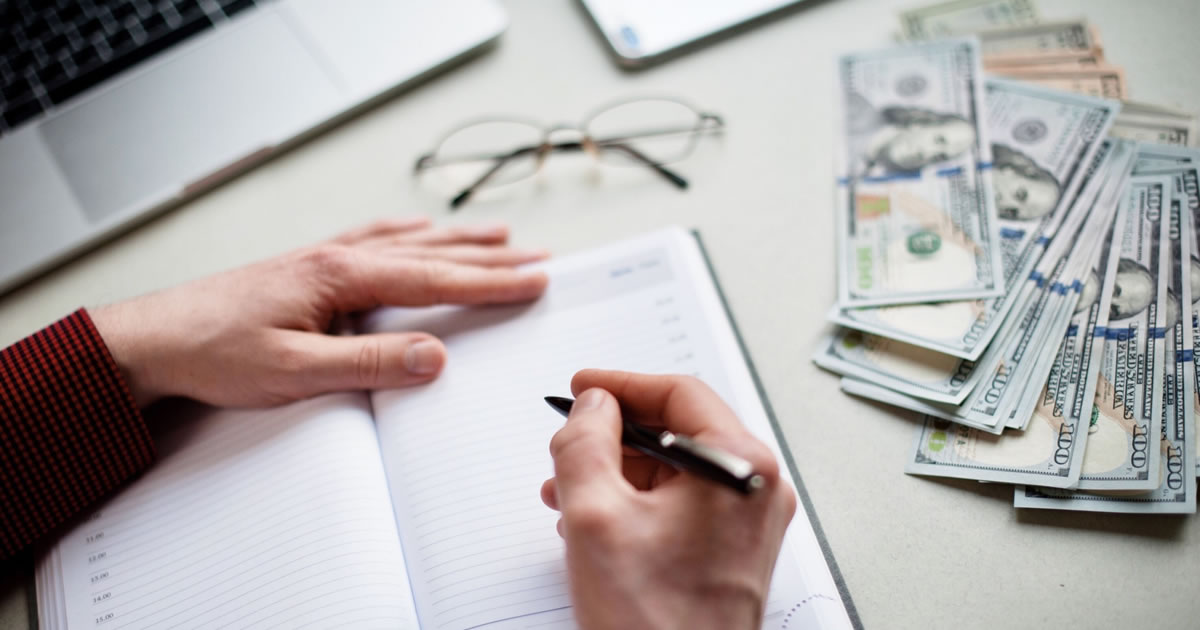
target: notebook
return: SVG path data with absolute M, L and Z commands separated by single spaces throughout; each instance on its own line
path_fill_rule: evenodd
M 450 358 L 442 375 L 431 384 L 407 389 L 329 395 L 269 410 L 196 409 L 170 421 L 171 429 L 158 439 L 160 462 L 85 518 L 40 557 L 36 576 L 39 619 L 43 628 L 272 628 L 342 627 L 457 630 L 574 629 L 566 579 L 563 543 L 555 531 L 558 515 L 541 504 L 538 488 L 553 471 L 547 443 L 563 421 L 543 400 L 544 395 L 569 395 L 570 377 L 584 366 L 695 375 L 713 387 L 790 469 L 801 501 L 777 562 L 763 627 L 771 629 L 844 629 L 859 625 L 813 511 L 735 331 L 697 235 L 673 228 L 541 264 L 552 280 L 543 298 L 528 305 L 476 308 L 380 309 L 359 321 L 361 331 L 426 330 L 442 338 Z

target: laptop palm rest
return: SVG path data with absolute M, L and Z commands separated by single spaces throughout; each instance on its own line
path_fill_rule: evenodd
M 120 215 L 136 212 L 155 202 L 179 195 L 183 188 L 246 156 L 272 146 L 323 119 L 338 100 L 340 88 L 275 12 L 265 8 L 261 13 L 194 43 L 193 48 L 159 63 L 43 123 L 39 130 L 85 214 L 94 223 L 120 222 Z

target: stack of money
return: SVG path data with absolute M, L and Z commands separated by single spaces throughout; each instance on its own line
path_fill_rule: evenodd
M 842 100 L 836 198 L 838 301 L 828 316 L 837 326 L 819 345 L 813 361 L 842 376 L 841 388 L 851 394 L 919 412 L 923 419 L 912 444 L 907 473 L 1013 484 L 1016 507 L 1140 513 L 1194 513 L 1196 509 L 1198 378 L 1194 353 L 1200 340 L 1200 150 L 1181 146 L 1195 139 L 1195 119 L 1161 106 L 1129 103 L 1122 70 L 1105 62 L 1097 33 L 1084 21 L 1042 22 L 1030 0 L 959 0 L 902 14 L 908 45 L 842 56 L 838 70 Z

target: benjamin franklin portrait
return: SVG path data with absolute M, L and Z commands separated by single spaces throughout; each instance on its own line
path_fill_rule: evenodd
M 993 178 L 998 216 L 1003 219 L 1018 220 L 1030 220 L 1042 217 L 1054 210 L 1061 195 L 1061 185 L 1054 176 L 1023 153 L 1005 145 L 993 144 Z
M 1153 300 L 1156 287 L 1153 278 L 1148 269 L 1135 261 L 1121 257 L 1118 263 L 1117 272 L 1113 290 L 1110 314 L 1110 321 L 1127 319 L 1145 310 Z
M 876 110 L 860 96 L 853 94 L 848 97 L 847 107 L 848 119 L 848 133 L 855 137 L 855 143 L 858 148 L 861 171 L 873 175 L 881 175 L 911 172 L 955 158 L 969 151 L 976 141 L 975 129 L 970 122 L 957 114 L 940 113 L 921 108 L 892 106 Z

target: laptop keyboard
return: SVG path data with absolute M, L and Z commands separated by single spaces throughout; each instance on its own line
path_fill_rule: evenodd
M 256 4 L 256 0 L 0 0 L 0 135 L 5 132 L 126 69 L 187 39 Z

